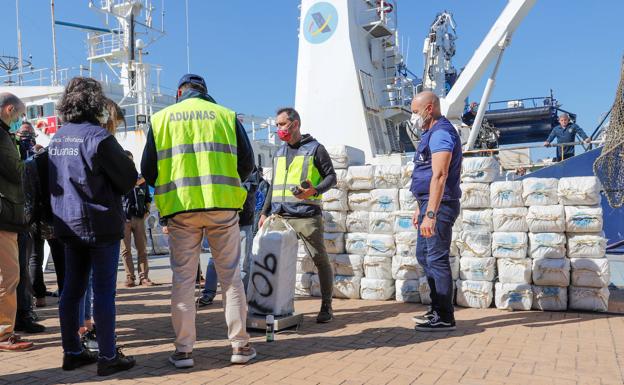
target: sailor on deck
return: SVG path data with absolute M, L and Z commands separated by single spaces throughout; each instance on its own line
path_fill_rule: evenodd
M 553 128 L 549 136 L 543 146 L 549 147 L 554 139 L 556 138 L 558 143 L 567 143 L 574 142 L 577 135 L 583 139 L 585 143 L 589 143 L 591 140 L 584 131 L 584 130 L 574 123 L 570 123 L 570 116 L 566 113 L 559 114 L 559 125 Z M 557 149 L 557 156 L 553 160 L 556 162 L 567 159 L 575 155 L 575 146 L 559 146 Z

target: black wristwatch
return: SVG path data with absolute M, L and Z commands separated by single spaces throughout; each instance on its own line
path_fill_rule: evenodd
M 436 213 L 432 211 L 427 211 L 426 214 L 427 218 L 434 219 L 436 218 Z

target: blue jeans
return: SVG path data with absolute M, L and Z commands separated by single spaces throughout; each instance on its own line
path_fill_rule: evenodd
M 459 214 L 460 208 L 460 201 L 443 201 L 440 205 L 435 224 L 435 235 L 430 238 L 423 238 L 419 230 L 417 239 L 416 254 L 418 262 L 424 269 L 431 291 L 431 304 L 432 310 L 436 311 L 444 321 L 454 320 L 453 295 L 453 283 L 449 257 L 453 225 Z M 419 223 L 423 221 L 428 201 L 419 201 L 420 212 Z
M 59 307 L 62 343 L 64 353 L 75 354 L 80 353 L 83 349 L 81 345 L 78 330 L 83 321 L 80 317 L 80 303 L 83 299 L 88 285 L 90 273 L 92 270 L 94 299 L 94 319 L 98 326 L 97 339 L 101 357 L 111 359 L 116 356 L 115 341 L 115 304 L 116 282 L 120 248 L 120 240 L 100 245 L 90 245 L 79 243 L 66 244 L 66 267 L 64 288 L 62 293 Z
M 81 326 L 83 326 L 87 320 L 91 320 L 92 316 L 92 312 L 93 308 L 92 309 L 93 297 L 93 275 L 91 271 L 89 271 L 89 278 L 87 287 L 84 295 L 79 304 L 80 307 L 79 320 L 81 322 Z
M 246 293 L 247 290 L 251 260 L 251 253 L 253 241 L 253 225 L 240 226 L 241 238 L 241 251 L 242 255 L 240 259 L 241 275 Z M 202 291 L 202 297 L 213 299 L 216 296 L 218 279 L 213 259 L 211 257 L 208 262 L 206 270 L 205 283 L 204 288 Z

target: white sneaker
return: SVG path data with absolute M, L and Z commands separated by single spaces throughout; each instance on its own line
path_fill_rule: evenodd
M 173 364 L 177 368 L 181 369 L 182 368 L 189 368 L 194 366 L 194 362 L 192 357 L 192 353 L 190 351 L 189 353 L 179 352 L 176 350 L 169 358 L 169 362 Z
M 251 360 L 256 357 L 256 353 L 255 349 L 250 346 L 248 343 L 245 347 L 239 348 L 234 348 L 233 353 L 231 357 L 231 364 L 245 364 Z

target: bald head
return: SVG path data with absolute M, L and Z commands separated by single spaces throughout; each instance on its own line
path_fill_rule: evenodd
M 9 93 L 0 93 L 0 118 L 5 124 L 9 125 L 13 122 L 19 119 L 25 111 L 25 105 L 18 97 L 13 94 Z
M 423 118 L 424 122 L 423 128 L 426 129 L 430 128 L 441 116 L 441 112 L 440 101 L 437 95 L 430 91 L 424 91 L 417 94 L 414 98 L 411 105 L 412 112 L 419 115 Z

